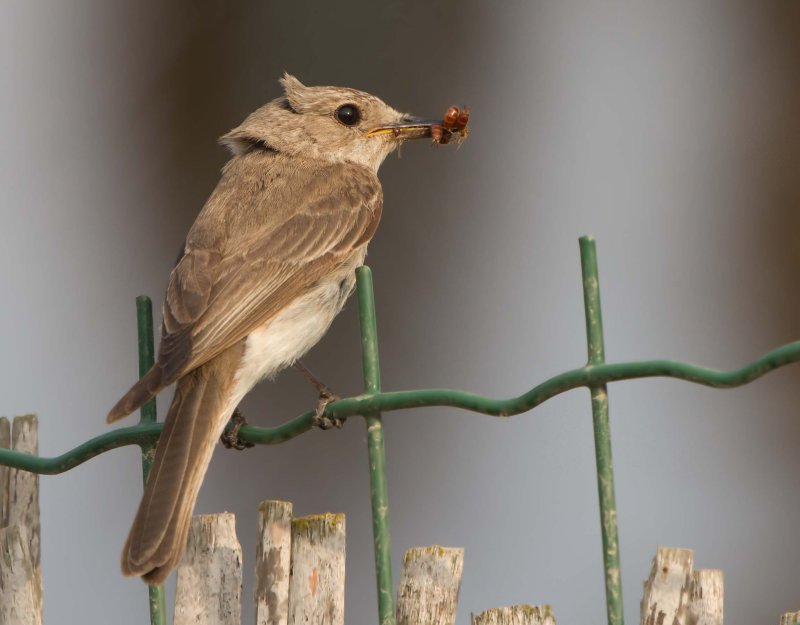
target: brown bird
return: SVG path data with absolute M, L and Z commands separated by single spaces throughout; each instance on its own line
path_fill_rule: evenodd
M 355 269 L 362 264 L 382 214 L 382 190 L 376 173 L 384 158 L 408 138 L 431 137 L 431 128 L 441 137 L 441 122 L 424 121 L 402 114 L 372 95 L 343 87 L 306 87 L 288 73 L 281 80 L 285 94 L 262 107 L 220 140 L 233 152 L 217 186 L 188 233 L 184 252 L 170 276 L 163 308 L 162 335 L 157 362 L 114 406 L 106 419 L 111 423 L 131 413 L 171 383 L 178 381 L 142 499 L 122 554 L 122 572 L 154 584 L 162 583 L 182 557 L 197 495 L 216 443 L 238 403 L 257 382 L 294 363 L 321 338 L 355 287 Z

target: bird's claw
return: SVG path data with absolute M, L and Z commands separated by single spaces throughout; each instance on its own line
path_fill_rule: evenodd
M 333 428 L 342 428 L 344 420 L 340 418 L 332 418 L 323 415 L 328 405 L 342 398 L 320 380 L 298 360 L 294 363 L 294 367 L 298 369 L 317 389 L 319 394 L 319 398 L 315 413 L 312 419 L 312 425 L 323 430 L 327 430 Z
M 328 405 L 342 398 L 326 386 L 320 388 L 319 400 L 312 421 L 312 425 L 323 430 L 327 430 L 335 427 L 339 429 L 343 426 L 344 420 L 340 418 L 323 416 Z
M 237 406 L 233 413 L 228 424 L 220 437 L 221 443 L 228 449 L 242 450 L 253 447 L 254 443 L 241 440 L 238 435 L 239 431 L 243 425 L 248 424 Z

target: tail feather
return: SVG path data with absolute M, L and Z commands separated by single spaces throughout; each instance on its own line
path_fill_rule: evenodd
M 166 385 L 163 378 L 163 370 L 157 362 L 117 403 L 111 410 L 107 416 L 107 423 L 112 423 L 123 418 L 139 408 L 163 389 Z
M 232 396 L 235 375 L 242 350 L 235 346 L 179 380 L 174 398 L 166 418 L 144 494 L 122 554 L 122 570 L 125 575 L 141 576 L 150 584 L 160 584 L 179 562 L 185 547 L 192 514 L 201 484 L 210 462 L 215 445 L 238 399 Z

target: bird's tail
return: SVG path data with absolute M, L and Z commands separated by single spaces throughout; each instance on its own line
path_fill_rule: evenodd
M 201 483 L 210 462 L 214 447 L 239 398 L 233 396 L 235 377 L 241 355 L 241 346 L 236 345 L 180 379 L 158 443 L 154 460 L 139 508 L 122 553 L 121 564 L 123 574 L 131 576 L 141 576 L 149 584 L 161 584 L 180 560 L 184 551 L 192 514 Z
M 112 423 L 123 418 L 141 406 L 159 392 L 166 386 L 163 376 L 163 370 L 157 362 L 117 403 L 111 410 L 107 416 L 107 423 Z

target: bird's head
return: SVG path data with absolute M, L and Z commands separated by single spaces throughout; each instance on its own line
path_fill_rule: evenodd
M 284 89 L 284 96 L 272 101 L 255 111 L 239 126 L 220 139 L 235 154 L 242 154 L 259 146 L 293 155 L 335 162 L 354 162 L 376 171 L 386 156 L 405 140 L 431 136 L 431 127 L 441 122 L 419 119 L 397 111 L 376 97 L 355 89 L 327 86 L 307 87 L 293 76 L 286 74 L 280 81 Z

